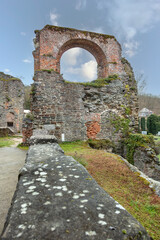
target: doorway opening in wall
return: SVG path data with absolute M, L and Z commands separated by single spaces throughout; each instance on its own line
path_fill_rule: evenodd
M 13 127 L 13 122 L 7 122 L 7 127 Z
M 90 82 L 97 79 L 97 62 L 93 55 L 89 52 L 88 51 L 78 47 L 74 47 L 65 52 L 64 53 L 61 58 L 60 62 L 60 66 L 61 70 L 60 71 L 63 76 L 64 80 L 66 80 L 72 82 Z

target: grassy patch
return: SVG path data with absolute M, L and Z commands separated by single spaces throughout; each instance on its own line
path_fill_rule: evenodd
M 92 176 L 98 183 L 107 192 L 117 201 L 125 207 L 127 211 L 135 217 L 146 229 L 150 235 L 155 240 L 160 240 L 160 231 L 159 227 L 160 217 L 160 199 L 148 185 L 139 175 L 134 173 L 130 171 L 126 165 L 119 156 L 111 153 L 107 153 L 101 150 L 91 149 L 86 142 L 77 141 L 77 142 L 68 143 L 64 143 L 60 144 L 66 155 L 68 155 L 85 160 L 87 169 Z
M 11 137 L 0 137 L 0 147 L 8 147 L 14 144 L 13 138 Z
M 154 136 L 154 141 L 156 142 L 160 142 L 160 136 Z
M 118 79 L 118 75 L 114 74 L 115 75 L 110 75 L 109 77 L 95 80 L 91 82 L 73 82 L 65 81 L 66 83 L 75 84 L 83 85 L 87 87 L 88 86 L 95 87 L 99 88 L 109 84 L 110 83 L 114 80 Z
M 22 144 L 24 143 L 20 143 L 20 145 L 19 143 L 17 147 L 20 149 L 24 150 L 28 150 L 29 148 L 29 146 L 26 146 Z

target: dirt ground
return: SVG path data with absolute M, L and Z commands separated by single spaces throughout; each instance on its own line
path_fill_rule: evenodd
M 26 151 L 16 148 L 17 145 L 22 141 L 21 138 L 16 138 L 14 139 L 14 143 L 15 144 L 10 147 L 6 147 L 0 148 L 0 233 L 2 232 L 4 224 L 11 202 L 14 193 L 16 188 L 18 177 L 19 170 L 24 164 L 25 159 L 26 155 Z

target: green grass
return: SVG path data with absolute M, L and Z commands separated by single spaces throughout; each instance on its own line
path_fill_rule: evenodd
M 110 83 L 114 80 L 117 80 L 118 79 L 118 75 L 114 74 L 115 75 L 111 75 L 106 78 L 98 79 L 95 80 L 90 82 L 73 82 L 65 81 L 66 83 L 75 84 L 83 85 L 87 87 L 87 86 L 90 87 L 94 87 L 99 88 L 109 84 Z
M 22 144 L 24 143 L 20 143 L 20 145 L 19 143 L 17 147 L 22 150 L 28 150 L 29 148 L 29 146 L 26 146 Z
M 156 142 L 160 141 L 160 136 L 154 136 L 154 141 Z
M 13 138 L 11 137 L 0 137 L 0 147 L 9 147 L 14 144 Z
M 105 152 L 101 150 L 91 149 L 86 142 L 76 141 L 77 142 L 65 143 L 60 144 L 66 155 L 72 156 L 76 159 L 82 159 L 86 163 L 85 166 L 88 171 L 103 189 L 107 192 L 117 201 L 144 226 L 151 237 L 155 240 L 160 240 L 160 230 L 159 226 L 160 220 L 160 199 L 149 186 L 148 181 L 140 177 L 139 173 L 134 173 L 130 171 L 130 170 L 118 155 L 113 154 Z

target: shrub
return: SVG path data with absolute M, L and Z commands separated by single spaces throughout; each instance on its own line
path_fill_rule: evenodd
M 114 143 L 107 139 L 96 140 L 96 139 L 94 140 L 90 139 L 88 140 L 87 141 L 87 142 L 91 148 L 98 149 L 102 149 L 115 148 L 115 147 Z

